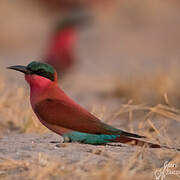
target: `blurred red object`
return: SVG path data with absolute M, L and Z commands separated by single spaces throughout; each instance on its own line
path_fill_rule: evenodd
M 84 25 L 89 24 L 89 20 L 90 16 L 82 10 L 77 9 L 75 10 L 69 14 L 64 16 L 56 25 L 56 29 L 53 35 L 51 40 L 50 38 L 49 47 L 47 48 L 47 52 L 44 59 L 45 61 L 46 62 L 54 67 L 59 74 L 64 73 L 69 69 L 72 67 L 76 60 L 75 53 L 75 48 L 77 40 L 77 35 L 78 27 L 82 27 Z
M 65 28 L 60 30 L 55 34 L 50 43 L 49 49 L 45 59 L 46 62 L 51 65 L 56 69 L 58 73 L 61 72 L 63 73 L 73 65 L 75 60 L 74 53 L 74 48 L 76 41 L 76 29 L 73 28 L 75 27 L 67 27 Z

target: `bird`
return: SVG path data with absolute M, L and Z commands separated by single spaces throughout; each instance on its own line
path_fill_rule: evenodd
M 57 73 L 61 76 L 63 75 L 71 69 L 76 62 L 77 60 L 76 56 L 75 49 L 77 43 L 77 39 L 78 27 L 83 27 L 89 24 L 90 22 L 90 14 L 86 11 L 82 9 L 78 8 L 74 8 L 70 13 L 65 14 L 56 22 L 55 29 L 51 36 L 44 54 L 43 61 L 51 65 L 56 69 Z
M 131 143 L 134 145 L 142 146 L 146 146 L 153 148 L 160 148 L 160 145 L 140 140 L 146 137 L 119 129 L 116 128 L 103 122 L 69 97 L 58 85 L 58 78 L 56 70 L 49 64 L 36 61 L 33 61 L 26 66 L 18 65 L 7 67 L 9 69 L 15 70 L 24 73 L 26 80 L 30 87 L 30 100 L 32 108 L 34 112 L 42 124 L 52 131 L 62 136 L 65 142 L 76 142 L 95 145 L 101 145 L 114 142 L 125 143 Z

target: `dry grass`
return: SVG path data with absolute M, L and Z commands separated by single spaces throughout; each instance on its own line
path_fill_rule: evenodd
M 153 72 L 146 75 L 147 74 L 143 75 L 146 77 L 136 77 L 131 79 L 127 78 L 126 80 L 121 78 L 117 80 L 114 80 L 114 85 L 115 83 L 113 90 L 111 90 L 111 95 L 109 92 L 109 96 L 110 95 L 121 98 L 124 97 L 127 99 L 133 99 L 134 103 L 140 104 L 141 103 L 145 103 L 151 105 L 155 105 L 159 103 L 175 106 L 179 107 L 179 102 L 180 94 L 178 90 L 180 85 L 179 80 L 178 71 L 175 63 L 171 68 L 168 73 L 166 72 L 159 73 Z M 170 71 L 173 70 L 173 72 Z
M 29 98 L 28 92 L 27 89 L 18 86 L 14 84 L 11 86 L 10 83 L 3 79 L 1 79 L 3 86 L 0 88 L 0 92 L 1 96 L 0 97 L 0 114 L 2 119 L 1 122 L 1 126 L 6 128 L 11 131 L 30 132 L 28 131 L 35 132 L 41 132 L 46 130 L 44 129 L 36 119 L 36 118 L 30 107 Z M 11 88 L 12 89 L 8 89 L 10 86 Z

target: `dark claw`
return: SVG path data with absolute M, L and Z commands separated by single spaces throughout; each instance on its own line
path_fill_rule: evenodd
M 61 141 L 50 141 L 50 143 L 57 144 L 57 143 L 61 143 Z

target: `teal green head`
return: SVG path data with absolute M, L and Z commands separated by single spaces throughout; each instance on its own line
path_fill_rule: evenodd
M 35 61 L 34 61 L 30 63 L 26 66 L 17 65 L 8 67 L 8 69 L 12 69 L 18 71 L 19 71 L 27 75 L 33 75 L 33 74 L 44 77 L 52 81 L 55 81 L 56 77 L 56 72 L 54 68 L 50 65 L 49 64 Z

